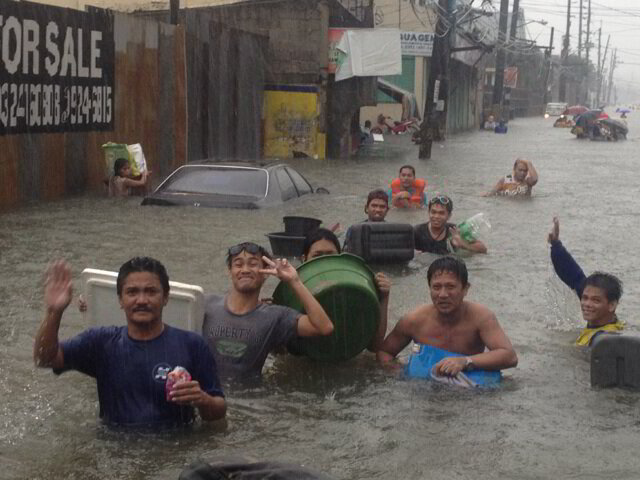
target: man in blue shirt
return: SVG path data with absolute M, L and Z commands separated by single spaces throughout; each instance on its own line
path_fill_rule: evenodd
M 200 335 L 171 327 L 162 323 L 162 312 L 169 299 L 169 279 L 165 268 L 160 262 L 148 257 L 135 257 L 122 265 L 117 278 L 117 292 L 120 304 L 127 318 L 127 326 L 93 328 L 59 344 L 58 335 L 61 318 L 72 297 L 71 270 L 64 260 L 55 261 L 47 271 L 44 294 L 46 314 L 34 341 L 34 359 L 37 366 L 52 368 L 57 375 L 72 368 L 96 378 L 100 408 L 100 417 L 106 424 L 126 426 L 171 426 L 192 423 L 195 406 L 204 420 L 216 420 L 225 416 L 226 405 L 217 375 L 215 361 L 205 341 Z M 176 384 L 169 392 L 165 390 L 167 374 L 177 366 L 182 366 L 191 374 L 191 380 Z
M 624 327 L 624 323 L 618 320 L 615 311 L 623 291 L 622 282 L 614 275 L 601 272 L 595 272 L 587 277 L 581 268 L 562 244 L 559 238 L 559 219 L 554 217 L 552 230 L 548 236 L 548 241 L 551 245 L 551 259 L 556 273 L 564 283 L 577 293 L 580 301 L 583 318 L 587 324 L 576 341 L 576 345 L 590 346 L 597 335 L 607 332 L 612 333 L 620 332 Z

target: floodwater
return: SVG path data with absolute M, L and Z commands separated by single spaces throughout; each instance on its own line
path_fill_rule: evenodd
M 571 344 L 582 325 L 577 298 L 553 276 L 546 239 L 554 214 L 561 217 L 561 238 L 587 273 L 599 269 L 617 273 L 626 285 L 618 312 L 631 333 L 638 333 L 640 275 L 636 265 L 640 234 L 638 197 L 640 121 L 631 114 L 629 141 L 616 143 L 578 141 L 565 129 L 553 129 L 551 119 L 534 118 L 513 120 L 506 136 L 479 131 L 453 137 L 434 149 L 431 161 L 417 161 L 417 150 L 406 137 L 394 138 L 367 158 L 344 161 L 294 163 L 316 185 L 330 188 L 332 195 L 310 197 L 277 209 L 253 211 L 138 206 L 139 198 L 119 201 L 91 196 L 44 204 L 0 214 L 0 479 L 175 479 L 188 462 L 230 454 L 302 464 L 340 479 L 603 478 L 629 479 L 639 477 L 640 394 L 617 389 L 597 390 L 590 388 L 588 355 Z M 347 226 L 364 218 L 363 205 L 368 190 L 387 184 L 402 163 L 413 163 L 430 187 L 454 198 L 454 222 L 483 211 L 492 223 L 488 254 L 467 258 L 471 287 L 468 298 L 492 307 L 517 350 L 520 365 L 508 371 L 502 387 L 493 391 L 463 391 L 380 371 L 369 352 L 341 365 L 322 365 L 298 358 L 270 359 L 262 386 L 226 389 L 229 408 L 227 427 L 198 426 L 191 431 L 159 434 L 116 433 L 101 426 L 97 418 L 97 399 L 94 380 L 72 372 L 59 377 L 34 367 L 31 358 L 33 338 L 42 315 L 42 274 L 50 258 L 65 257 L 72 263 L 77 289 L 80 270 L 87 267 L 115 270 L 132 255 L 149 254 L 166 263 L 171 279 L 201 285 L 209 292 L 224 292 L 227 287 L 224 264 L 225 247 L 246 240 L 268 243 L 264 233 L 281 231 L 283 215 L 306 215 Z M 433 256 L 425 253 L 404 267 L 383 268 L 392 278 L 390 329 L 402 314 L 427 300 L 426 271 Z M 479 196 L 511 169 L 516 156 L 532 160 L 541 177 L 531 199 L 519 201 Z M 78 310 L 70 307 L 62 318 L 62 339 L 87 328 Z M 388 216 L 391 221 L 418 223 L 426 220 L 426 212 L 393 212 Z M 271 278 L 263 291 L 268 295 L 277 283 Z

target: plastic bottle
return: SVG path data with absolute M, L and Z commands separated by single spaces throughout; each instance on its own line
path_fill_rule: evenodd
M 487 219 L 485 218 L 483 213 L 478 213 L 461 223 L 458 228 L 461 237 L 466 243 L 471 243 L 475 241 L 480 237 L 485 235 L 490 231 L 491 226 Z

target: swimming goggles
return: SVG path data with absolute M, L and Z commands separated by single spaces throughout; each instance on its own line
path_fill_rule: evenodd
M 448 196 L 444 195 L 439 195 L 434 197 L 429 201 L 429 205 L 436 203 L 442 205 L 449 205 L 447 204 L 451 203 L 451 199 Z
M 243 251 L 253 255 L 258 254 L 269 256 L 268 252 L 262 247 L 252 242 L 244 242 L 231 247 L 228 250 L 228 256 L 231 257 L 235 256 L 239 254 Z

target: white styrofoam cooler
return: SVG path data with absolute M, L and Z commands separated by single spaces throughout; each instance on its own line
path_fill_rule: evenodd
M 85 318 L 91 325 L 96 326 L 126 325 L 126 318 L 124 312 L 120 307 L 116 288 L 117 272 L 87 268 L 81 274 L 84 296 L 87 303 Z M 200 286 L 170 281 L 169 301 L 163 310 L 163 322 L 169 325 L 186 330 L 201 333 L 204 314 L 204 291 Z

